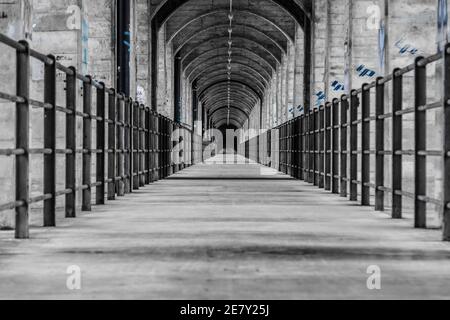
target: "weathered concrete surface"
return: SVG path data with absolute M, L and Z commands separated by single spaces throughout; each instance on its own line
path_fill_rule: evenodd
M 0 299 L 46 298 L 191 299 L 247 299 L 376 298 L 450 298 L 450 244 L 440 242 L 440 232 L 428 230 L 413 230 L 411 220 L 393 221 L 385 216 L 349 203 L 345 200 L 284 176 L 255 165 L 244 165 L 202 165 L 190 168 L 168 180 L 159 182 L 106 206 L 96 208 L 93 214 L 84 216 L 76 220 L 67 220 L 56 229 L 32 229 L 32 240 L 23 242 L 14 241 L 10 232 L 0 232 Z M 76 264 L 82 269 L 82 290 L 70 292 L 66 287 L 66 268 Z M 378 265 L 382 271 L 382 291 L 369 291 L 366 286 L 367 277 L 366 270 L 369 265 Z

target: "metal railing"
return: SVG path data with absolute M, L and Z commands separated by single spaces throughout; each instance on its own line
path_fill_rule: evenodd
M 403 198 L 411 198 L 414 202 L 414 223 L 416 228 L 427 228 L 427 204 L 433 204 L 441 208 L 443 215 L 443 239 L 450 242 L 450 45 L 447 45 L 444 52 L 426 58 L 420 57 L 412 64 L 402 69 L 395 69 L 392 74 L 368 84 L 357 90 L 352 90 L 350 96 L 346 95 L 325 104 L 271 130 L 265 134 L 263 141 L 269 141 L 279 134 L 279 170 L 294 177 L 308 182 L 354 201 L 358 201 L 358 188 L 360 188 L 360 201 L 363 206 L 369 206 L 371 201 L 371 190 L 375 190 L 375 211 L 385 211 L 385 197 L 390 194 L 392 202 L 392 218 L 399 219 L 403 214 Z M 441 150 L 427 150 L 427 111 L 441 108 L 444 113 L 444 144 Z M 427 66 L 444 58 L 444 97 L 439 101 L 427 104 Z M 427 157 L 439 157 L 443 159 L 443 199 L 436 199 L 427 195 Z M 414 140 L 415 146 L 413 150 L 403 150 L 403 116 L 407 114 L 414 114 L 415 132 Z M 414 192 L 405 192 L 403 186 L 403 165 L 405 156 L 414 157 Z M 413 107 L 404 108 L 403 87 L 403 75 L 414 71 L 414 97 L 415 103 Z M 385 84 L 392 82 L 393 91 L 392 104 L 392 112 L 385 112 Z M 392 157 L 392 179 L 390 188 L 386 187 L 385 174 L 385 159 L 388 155 Z M 388 149 L 385 142 L 385 125 L 389 119 L 392 126 L 392 147 Z M 375 149 L 371 149 L 371 123 L 375 123 Z M 371 156 L 375 156 L 375 181 L 371 182 Z M 265 152 L 274 152 L 273 143 L 269 142 Z M 371 89 L 375 94 L 375 104 L 371 105 Z
M 80 75 L 74 67 L 66 67 L 57 62 L 54 56 L 42 54 L 29 48 L 28 42 L 22 41 L 17 42 L 0 33 L 0 42 L 15 50 L 17 59 L 16 76 L 17 82 L 15 95 L 0 91 L 0 99 L 15 103 L 16 107 L 15 135 L 16 145 L 14 149 L 0 149 L 0 156 L 15 156 L 15 201 L 0 205 L 0 211 L 15 210 L 15 236 L 19 239 L 29 238 L 29 214 L 30 204 L 43 202 L 43 226 L 48 227 L 56 227 L 56 199 L 61 196 L 65 196 L 65 217 L 74 218 L 77 214 L 77 192 L 82 191 L 82 211 L 91 211 L 91 204 L 104 205 L 106 200 L 113 200 L 145 185 L 167 177 L 191 164 L 192 158 L 188 163 L 182 161 L 184 150 L 190 150 L 193 133 L 191 129 L 183 126 L 126 96 L 94 80 L 89 76 Z M 43 102 L 30 99 L 30 58 L 35 58 L 44 64 L 44 97 Z M 30 106 L 44 109 L 43 125 L 44 129 L 43 149 L 30 149 Z M 30 154 L 43 155 L 43 195 L 31 198 L 29 189 L 30 177 Z M 56 157 L 59 154 L 65 155 L 65 189 L 56 191 Z M 56 105 L 57 69 L 65 74 L 66 90 L 65 95 L 66 107 Z M 65 149 L 57 149 L 56 139 L 57 127 L 57 112 L 65 113 Z M 82 148 L 77 150 L 77 118 L 82 118 Z M 77 110 L 77 81 L 82 81 L 82 111 Z M 180 164 L 173 164 L 172 150 L 178 143 L 182 145 L 180 149 Z M 82 182 L 77 184 L 76 174 L 79 167 L 76 154 L 81 154 Z M 173 144 L 172 132 L 178 128 L 183 133 L 183 138 Z M 92 99 L 96 94 L 96 114 L 92 113 L 93 106 Z M 95 160 L 96 176 L 93 180 L 91 168 Z M 92 148 L 94 133 L 96 137 L 96 147 Z M 91 200 L 94 189 L 96 194 L 95 201 Z M 94 121 L 97 123 L 95 133 L 92 125 Z

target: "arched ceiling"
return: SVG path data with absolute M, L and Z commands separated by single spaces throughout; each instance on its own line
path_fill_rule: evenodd
M 287 51 L 289 43 L 293 43 L 298 25 L 303 28 L 310 18 L 311 0 L 233 0 L 233 17 L 231 79 L 229 83 L 227 74 L 228 58 L 229 0 L 152 0 L 152 28 L 158 29 L 164 25 L 166 33 L 167 45 L 172 45 L 174 53 L 181 62 L 181 70 L 190 82 L 196 84 L 199 99 L 207 110 L 210 117 L 216 127 L 229 124 L 241 127 L 248 118 L 253 108 L 261 105 L 264 94 Z M 228 109 L 228 98 L 231 104 Z

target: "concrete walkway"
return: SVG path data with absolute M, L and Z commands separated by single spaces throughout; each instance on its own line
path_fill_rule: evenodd
M 387 215 L 374 213 L 373 208 L 362 208 L 344 199 L 254 164 L 222 165 L 210 163 L 190 168 L 167 180 L 159 182 L 105 206 L 95 208 L 93 214 L 83 215 L 75 220 L 64 220 L 57 229 L 35 228 L 29 241 L 12 240 L 12 232 L 0 232 L 0 298 L 5 299 L 110 299 L 295 299 L 350 298 L 355 299 L 450 298 L 450 244 L 441 242 L 439 231 L 413 229 L 410 220 L 392 221 Z M 69 291 L 66 286 L 67 268 L 74 265 L 81 268 L 82 290 Z M 367 267 L 377 265 L 381 270 L 381 290 L 367 290 Z

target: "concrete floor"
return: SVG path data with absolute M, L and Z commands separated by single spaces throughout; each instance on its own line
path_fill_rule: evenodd
M 439 231 L 413 229 L 411 220 L 392 221 L 386 214 L 374 213 L 373 208 L 362 208 L 344 199 L 254 164 L 220 165 L 209 162 L 186 170 L 169 179 L 144 188 L 133 194 L 104 206 L 95 208 L 93 214 L 86 214 L 75 220 L 64 220 L 57 229 L 33 228 L 30 241 L 13 241 L 11 232 L 0 232 L 0 299 L 110 299 L 329 299 L 395 299 L 450 298 L 450 244 L 441 242 Z M 73 265 L 80 266 L 82 273 L 82 289 L 73 291 L 66 288 L 67 268 Z M 366 268 L 374 264 L 381 268 L 381 290 L 368 290 L 366 284 L 368 276 Z

